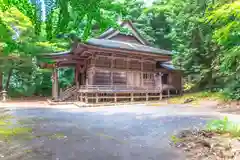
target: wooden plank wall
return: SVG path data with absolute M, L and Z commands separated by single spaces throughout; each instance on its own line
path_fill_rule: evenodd
M 176 72 L 171 72 L 171 83 L 177 90 L 181 91 L 182 89 L 182 76 L 181 72 L 174 71 Z
M 94 80 L 94 85 L 107 85 L 111 84 L 111 72 L 109 71 L 101 70 L 97 70 L 95 71 Z
M 154 62 L 142 61 L 140 58 L 139 60 L 135 59 L 129 59 L 125 57 L 103 56 L 100 56 L 96 57 L 92 57 L 87 61 L 88 71 L 89 85 L 126 85 L 138 87 L 154 87 L 155 83 L 154 78 L 154 73 L 156 65 Z
M 113 72 L 113 85 L 127 85 L 127 76 L 126 72 L 122 71 L 124 72 Z
M 138 39 L 133 36 L 129 35 L 117 34 L 117 35 L 109 39 L 114 40 L 126 42 L 130 42 L 133 43 L 142 44 Z

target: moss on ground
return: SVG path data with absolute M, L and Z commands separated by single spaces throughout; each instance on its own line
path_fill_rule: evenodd
M 31 136 L 32 130 L 31 128 L 23 127 L 20 125 L 18 123 L 14 117 L 10 115 L 6 114 L 0 116 L 0 139 L 2 140 L 9 141 L 10 139 L 18 136 L 25 137 Z

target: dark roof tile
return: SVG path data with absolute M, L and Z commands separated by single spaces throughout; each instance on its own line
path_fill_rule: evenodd
M 157 54 L 170 55 L 172 55 L 173 54 L 169 51 L 156 48 L 149 46 L 138 44 L 127 42 L 113 40 L 99 39 L 91 39 L 86 42 L 86 44 L 97 46 L 105 48 L 123 49 L 135 51 L 145 52 Z

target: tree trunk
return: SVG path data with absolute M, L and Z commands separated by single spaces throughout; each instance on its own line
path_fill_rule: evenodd
M 13 69 L 12 67 L 9 71 L 7 80 L 5 90 L 8 91 L 9 85 L 11 78 L 13 70 Z
M 0 93 L 3 89 L 3 74 L 4 73 L 0 72 Z

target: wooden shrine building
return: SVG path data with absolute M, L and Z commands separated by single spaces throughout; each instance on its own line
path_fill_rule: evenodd
M 53 99 L 59 101 L 76 100 L 88 103 L 111 102 L 144 100 L 143 101 L 162 99 L 165 96 L 169 96 L 172 94 L 179 94 L 182 90 L 182 79 L 181 72 L 175 69 L 171 63 L 172 53 L 168 51 L 149 46 L 147 42 L 139 33 L 130 21 L 126 21 L 121 24 L 121 28 L 125 28 L 130 32 L 126 34 L 112 28 L 109 29 L 97 38 L 91 39 L 84 43 L 79 42 L 73 46 L 69 52 L 57 53 L 46 55 L 47 56 L 54 60 L 55 64 L 53 68 L 53 85 L 52 89 Z M 73 65 L 75 68 L 75 83 L 72 87 L 68 88 L 61 92 L 59 91 L 58 80 L 58 73 L 57 71 L 59 67 L 68 67 Z

